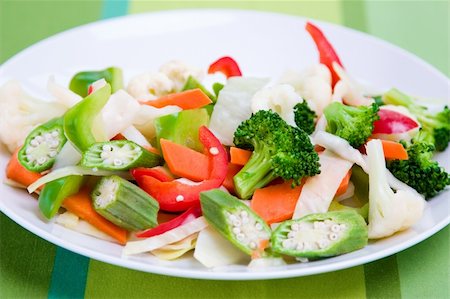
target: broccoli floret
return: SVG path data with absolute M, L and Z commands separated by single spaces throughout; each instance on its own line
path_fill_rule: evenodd
M 413 188 L 427 199 L 431 198 L 450 184 L 450 175 L 436 161 L 432 160 L 433 153 L 435 149 L 434 144 L 427 142 L 428 136 L 426 132 L 421 131 L 410 143 L 402 142 L 403 145 L 408 153 L 408 160 L 395 160 L 387 162 L 387 166 L 394 176 Z
M 294 106 L 294 116 L 295 122 L 298 127 L 299 128 L 303 130 L 308 134 L 312 134 L 314 132 L 315 126 L 315 118 L 317 117 L 316 113 L 312 110 L 310 108 L 306 102 L 307 101 L 302 101 L 304 102 L 299 103 Z
M 399 105 L 407 108 L 419 121 L 425 134 L 429 134 L 428 140 L 432 141 L 437 151 L 444 151 L 447 147 L 450 140 L 450 110 L 446 105 L 441 112 L 433 115 L 429 112 L 426 107 L 418 105 L 418 103 L 412 98 L 396 89 L 392 89 L 383 95 L 383 101 L 387 104 Z
M 293 185 L 297 185 L 303 177 L 309 176 L 313 176 L 320 173 L 320 166 L 318 157 L 307 133 L 300 129 L 290 126 L 275 112 L 262 110 L 254 114 L 247 120 L 241 123 L 236 130 L 234 134 L 234 144 L 238 147 L 253 150 L 253 154 L 240 172 L 235 175 L 234 180 L 236 192 L 242 198 L 246 199 L 250 197 L 256 189 L 263 187 L 275 178 L 280 177 L 286 180 L 293 180 Z
M 326 131 L 347 140 L 353 147 L 358 148 L 365 143 L 367 139 L 371 136 L 374 126 L 374 122 L 380 118 L 377 113 L 379 109 L 377 105 L 373 104 L 370 106 L 357 106 L 359 107 L 348 106 L 338 102 L 333 102 L 324 109 L 324 113 L 327 123 Z

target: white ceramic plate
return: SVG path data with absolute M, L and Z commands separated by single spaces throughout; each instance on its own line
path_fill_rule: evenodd
M 122 67 L 126 78 L 145 70 L 155 70 L 163 63 L 174 58 L 206 68 L 210 62 L 224 55 L 230 55 L 240 63 L 244 74 L 277 77 L 287 68 L 300 69 L 316 63 L 318 56 L 314 44 L 304 30 L 305 19 L 275 14 L 245 11 L 213 10 L 191 10 L 136 15 L 94 23 L 67 31 L 42 41 L 18 54 L 0 67 L 0 84 L 13 77 L 24 83 L 28 90 L 37 95 L 47 96 L 45 92 L 46 83 L 49 75 L 55 75 L 58 82 L 66 84 L 75 72 L 115 65 Z M 373 243 L 361 250 L 337 257 L 304 264 L 296 264 L 259 271 L 251 271 L 244 265 L 231 266 L 212 271 L 205 268 L 189 256 L 173 262 L 161 261 L 149 255 L 125 259 L 121 255 L 121 246 L 82 235 L 65 229 L 56 235 L 52 234 L 53 224 L 45 221 L 38 211 L 37 201 L 25 192 L 0 184 L 0 208 L 6 215 L 31 232 L 55 244 L 80 254 L 105 262 L 133 269 L 160 274 L 193 278 L 234 280 L 279 278 L 308 275 L 342 269 L 369 262 L 396 253 L 417 243 L 434 234 L 450 222 L 450 204 L 447 191 L 428 202 L 423 218 L 411 229 L 384 240 Z M 316 22 L 321 27 L 337 50 L 347 70 L 355 77 L 383 90 L 394 86 L 409 93 L 427 97 L 447 99 L 450 93 L 449 80 L 431 66 L 412 55 L 379 39 L 339 26 Z M 0 155 L 0 172 L 3 179 L 8 156 L 4 149 Z M 449 159 L 442 154 L 437 159 L 449 169 Z

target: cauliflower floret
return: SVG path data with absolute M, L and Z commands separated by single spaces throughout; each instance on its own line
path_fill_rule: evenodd
M 340 79 L 336 84 L 334 88 L 334 92 L 332 98 L 333 101 L 343 102 L 348 105 L 355 106 L 359 106 L 363 105 L 368 106 L 372 105 L 373 99 L 368 98 L 363 95 L 363 91 L 361 87 L 356 83 L 339 64 L 333 62 L 333 67 Z
M 277 113 L 290 125 L 295 127 L 296 126 L 294 118 L 294 106 L 299 103 L 303 102 L 303 99 L 296 93 L 294 88 L 290 85 L 286 84 L 280 84 L 278 85 L 266 87 L 257 92 L 252 98 L 251 103 L 252 112 L 255 113 L 260 110 L 271 110 Z
M 321 64 L 308 68 L 304 73 L 298 73 L 294 71 L 289 71 L 284 74 L 280 80 L 281 83 L 286 83 L 292 85 L 297 93 L 301 96 L 316 113 L 320 117 L 322 114 L 323 110 L 331 101 L 332 94 L 331 81 L 331 74 L 328 68 L 322 64 Z
M 162 73 L 144 73 L 139 75 L 138 75 L 131 79 L 128 85 L 127 90 L 130 95 L 142 102 L 147 102 L 168 94 L 174 92 L 174 85 L 172 81 L 168 78 L 166 74 Z
M 195 68 L 187 65 L 182 62 L 174 60 L 167 63 L 161 66 L 159 72 L 153 73 L 144 73 L 136 76 L 130 80 L 127 89 L 128 93 L 141 102 L 147 102 L 168 94 L 181 91 L 185 84 L 189 76 L 193 76 L 198 80 L 202 79 L 204 75 L 201 69 Z
M 53 118 L 63 115 L 68 108 L 58 102 L 46 102 L 33 98 L 25 93 L 18 81 L 10 81 L 0 88 L 0 142 L 6 145 L 9 151 L 12 152 L 22 145 L 26 137 L 31 130 L 38 125 L 48 121 Z
M 176 60 L 173 60 L 168 62 L 161 66 L 159 71 L 164 74 L 172 81 L 173 85 L 175 91 L 181 91 L 190 75 L 196 78 L 199 82 L 203 79 L 205 74 L 202 69 L 190 66 L 180 61 Z
M 373 139 L 367 145 L 368 164 L 369 172 L 369 239 L 375 239 L 387 237 L 399 231 L 407 229 L 417 222 L 421 218 L 425 205 L 425 200 L 421 195 L 408 189 L 393 191 L 388 183 L 387 172 L 381 140 Z

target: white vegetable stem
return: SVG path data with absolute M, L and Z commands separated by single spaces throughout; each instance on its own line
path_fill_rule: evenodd
M 74 175 L 82 176 L 84 175 L 101 176 L 118 175 L 125 178 L 130 178 L 130 174 L 128 172 L 124 172 L 101 170 L 96 170 L 79 166 L 68 166 L 63 168 L 57 169 L 53 171 L 42 177 L 30 185 L 29 185 L 27 189 L 29 193 L 33 193 L 35 191 L 41 186 L 49 182 L 59 179 L 63 177 Z
M 327 212 L 330 204 L 342 180 L 352 166 L 353 163 L 338 157 L 329 150 L 326 150 L 319 155 L 319 160 L 321 173 L 307 179 L 303 187 L 293 215 L 293 219 L 297 219 L 309 214 L 316 213 L 322 213 Z
M 132 241 L 127 243 L 124 248 L 123 253 L 126 255 L 130 255 L 142 253 L 154 250 L 162 247 L 169 244 L 180 241 L 188 236 L 198 232 L 209 226 L 203 216 L 196 219 L 185 224 L 175 228 L 160 235 L 154 236 L 141 241 Z

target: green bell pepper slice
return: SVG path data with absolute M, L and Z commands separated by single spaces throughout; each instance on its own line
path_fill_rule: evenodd
M 70 196 L 77 193 L 83 184 L 83 176 L 72 175 L 55 180 L 50 182 L 45 185 L 41 192 L 39 196 L 38 202 L 39 208 L 43 215 L 48 219 L 50 219 L 55 216 L 62 204 L 65 199 Z
M 110 67 L 103 70 L 95 71 L 85 71 L 77 73 L 71 80 L 69 85 L 69 89 L 83 97 L 88 96 L 89 86 L 96 81 L 101 79 L 105 79 L 107 83 L 111 84 L 112 94 L 118 90 L 123 88 L 123 80 L 122 69 L 115 67 Z
M 200 108 L 198 109 L 184 110 L 180 112 L 163 116 L 156 119 L 154 123 L 156 130 L 156 139 L 157 147 L 160 148 L 159 140 L 162 138 L 170 140 L 174 142 L 188 147 L 194 150 L 201 152 L 203 151 L 203 146 L 198 137 L 200 127 L 208 125 L 210 117 L 207 108 Z
M 92 93 L 66 112 L 63 123 L 65 135 L 68 139 L 79 151 L 83 152 L 89 148 L 94 142 L 105 141 L 101 136 L 95 136 L 92 129 L 94 126 L 94 122 L 96 117 L 107 102 L 111 94 L 111 88 L 109 84 L 106 84 L 105 86 Z

